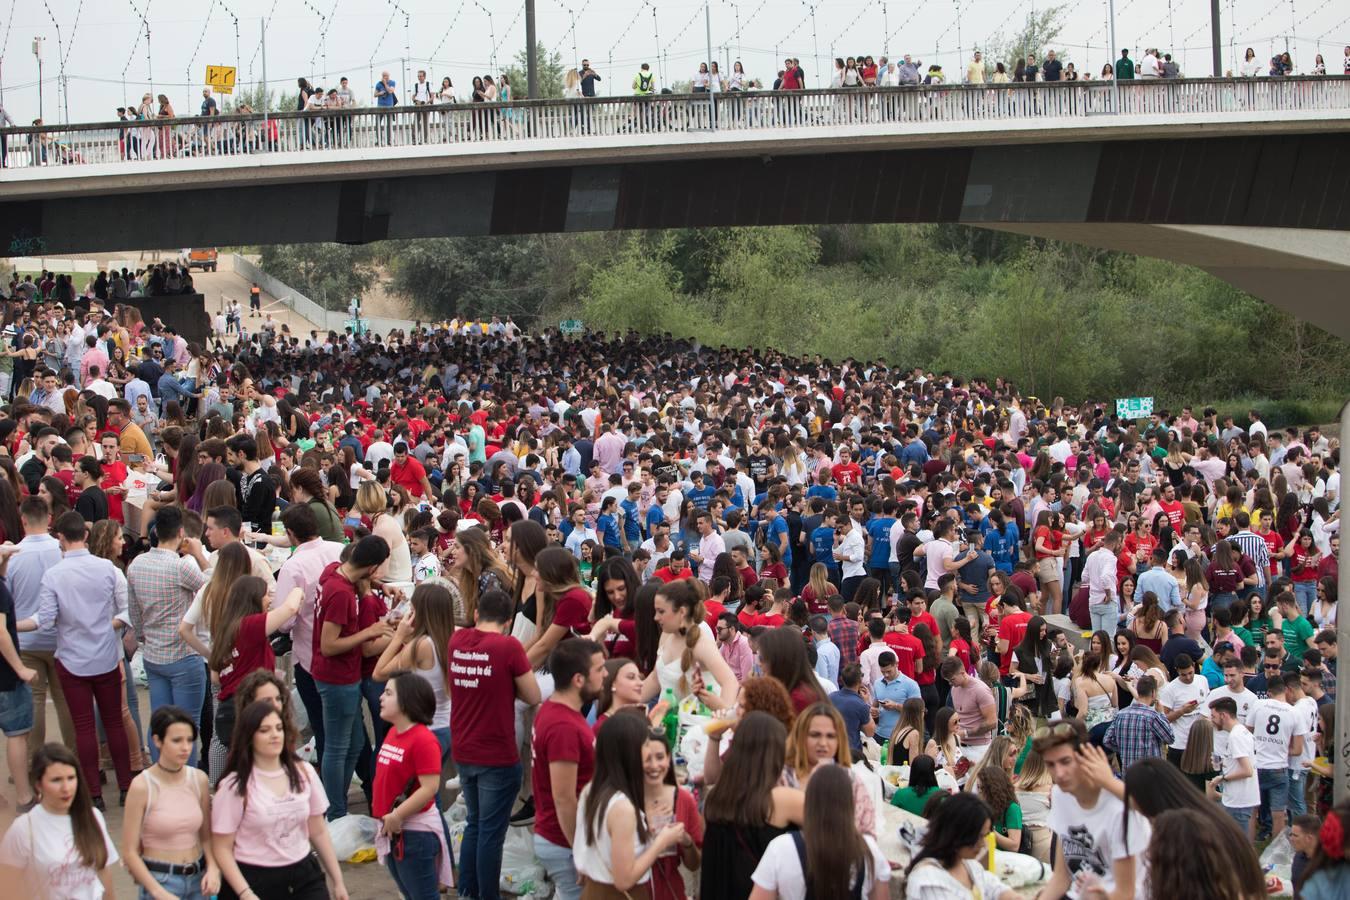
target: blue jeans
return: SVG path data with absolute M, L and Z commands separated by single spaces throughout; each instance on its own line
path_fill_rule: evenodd
M 347 797 L 365 737 L 364 723 L 361 714 L 361 688 L 359 682 L 350 684 L 331 684 L 315 679 L 315 684 L 322 699 L 324 728 L 326 739 L 325 753 L 321 763 L 321 779 L 330 804 L 327 813 L 327 820 L 332 821 L 347 815 Z
M 1119 623 L 1119 608 L 1116 602 L 1090 606 L 1089 610 L 1091 621 L 1091 628 L 1093 632 L 1104 631 L 1109 635 L 1114 635 Z
M 1317 581 L 1296 581 L 1292 583 L 1294 593 L 1301 613 L 1304 617 L 1308 617 L 1311 606 L 1316 600 L 1316 591 Z
M 295 684 L 305 710 L 315 742 L 316 757 L 321 763 L 325 745 L 324 737 L 323 706 L 314 679 L 302 665 L 296 664 L 294 668 Z
M 561 847 L 536 834 L 533 838 L 533 845 L 538 863 L 546 870 L 549 880 L 554 884 L 559 900 L 581 900 L 581 887 L 577 882 L 577 874 L 573 859 L 573 850 L 569 847 Z M 465 856 L 462 850 L 461 857 Z
M 433 832 L 403 830 L 394 840 L 395 846 L 386 858 L 386 864 L 402 896 L 408 900 L 439 900 L 439 890 L 437 860 L 440 849 L 440 840 Z M 400 839 L 402 843 L 402 860 L 397 859 L 395 850 Z
M 1218 610 L 1230 608 L 1237 599 L 1237 594 L 1230 592 L 1221 592 L 1212 595 L 1209 599 L 1209 607 L 1211 615 Z
M 460 782 L 466 806 L 467 816 L 460 852 L 460 867 L 457 888 L 460 897 L 476 900 L 498 900 L 503 847 L 511 809 L 522 782 L 522 765 L 518 762 L 510 766 L 459 765 Z
M 200 728 L 199 718 L 207 688 L 207 676 L 200 657 L 194 654 L 172 663 L 162 664 L 146 661 L 144 665 L 146 673 L 152 710 L 157 710 L 166 706 L 175 706 L 187 713 Z M 158 749 L 151 740 L 150 752 L 153 762 L 158 760 Z M 195 767 L 197 759 L 195 744 L 188 766 Z
M 202 871 L 192 875 L 177 875 L 153 871 L 149 874 L 161 887 L 180 900 L 207 900 L 201 891 Z M 138 887 L 138 900 L 152 900 L 150 893 L 143 887 Z
M 362 780 L 367 785 L 374 785 L 375 763 L 381 743 L 391 726 L 380 717 L 380 698 L 385 686 L 385 682 L 380 682 L 364 676 L 360 684 L 362 697 L 369 712 L 375 731 L 374 742 L 371 749 L 368 770 L 361 773 Z
M 1244 834 L 1248 833 L 1249 824 L 1253 813 L 1257 807 L 1236 808 L 1223 806 L 1223 810 L 1235 821 Z
M 1307 770 L 1300 768 L 1288 770 L 1288 812 L 1291 820 L 1297 816 L 1303 815 L 1307 812 L 1306 805 L 1306 798 Z

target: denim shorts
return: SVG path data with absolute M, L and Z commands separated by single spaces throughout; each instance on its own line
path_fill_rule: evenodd
M 1271 770 L 1258 769 L 1258 782 L 1263 806 L 1273 812 L 1285 812 L 1289 805 L 1289 790 L 1288 769 Z
M 0 731 L 7 737 L 17 737 L 28 734 L 34 728 L 34 713 L 32 692 L 28 684 L 21 682 L 12 690 L 0 692 Z
M 180 900 L 206 900 L 201 891 L 201 882 L 204 872 L 198 872 L 192 875 L 173 874 L 151 871 L 150 876 L 163 888 Z M 142 885 L 138 892 L 138 900 L 151 900 L 151 894 Z

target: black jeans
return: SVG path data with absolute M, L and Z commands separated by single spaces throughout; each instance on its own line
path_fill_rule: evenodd
M 294 864 L 273 867 L 252 865 L 239 862 L 238 866 L 258 900 L 328 900 L 329 895 L 323 870 L 316 856 L 312 854 Z M 223 878 L 218 900 L 238 900 L 238 895 Z

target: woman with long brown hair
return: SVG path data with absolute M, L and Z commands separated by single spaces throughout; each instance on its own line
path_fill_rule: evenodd
M 658 694 L 677 701 L 694 694 L 706 705 L 714 709 L 728 708 L 734 704 L 739 687 L 733 672 L 718 650 L 715 638 L 705 620 L 704 595 L 706 588 L 696 579 L 682 579 L 661 586 L 656 594 L 654 615 L 661 632 L 655 667 L 644 682 L 644 700 L 654 699 Z M 719 688 L 717 693 L 711 692 L 712 682 Z
M 0 876 L 15 894 L 36 898 L 77 897 L 95 898 L 113 894 L 111 866 L 119 861 L 116 846 L 110 836 L 102 813 L 95 808 L 76 756 L 66 746 L 50 742 L 36 750 L 27 775 L 38 804 L 11 824 L 0 846 Z M 15 772 L 16 780 L 24 774 Z
M 412 672 L 427 681 L 436 699 L 436 709 L 430 729 L 440 743 L 443 763 L 448 756 L 450 747 L 449 661 L 447 651 L 456 626 L 450 590 L 440 584 L 423 583 L 415 589 L 410 600 L 410 612 L 399 619 L 394 635 L 381 654 L 373 672 L 375 681 L 386 681 L 403 672 Z
M 243 542 L 233 541 L 217 551 L 211 577 L 198 591 L 178 628 L 179 637 L 206 660 L 211 658 L 211 636 L 216 629 L 232 587 L 239 578 L 252 574 L 252 558 Z M 228 737 L 217 734 L 213 726 L 207 747 L 208 773 L 211 784 L 215 785 L 224 770 Z M 212 723 L 220 689 L 219 679 L 211 679 L 209 689 Z
M 455 586 L 454 599 L 455 624 L 459 627 L 469 627 L 474 624 L 478 597 L 489 590 L 510 591 L 513 585 L 512 575 L 492 545 L 486 532 L 479 528 L 469 528 L 457 533 L 456 542 L 451 546 L 447 561 L 450 578 Z
M 841 766 L 849 772 L 852 779 L 857 827 L 865 834 L 876 835 L 876 812 L 865 784 L 850 773 L 853 759 L 843 719 L 831 702 L 819 702 L 811 705 L 798 716 L 788 741 L 784 782 L 790 786 L 805 788 L 820 769 L 832 763 Z
M 825 702 L 828 697 L 811 667 L 805 644 L 797 628 L 780 627 L 767 630 L 759 639 L 756 646 L 763 674 L 781 682 L 791 697 L 795 708 L 799 713 L 816 703 Z
M 704 809 L 706 824 L 700 885 L 700 900 L 744 900 L 754 887 L 751 877 L 770 843 L 803 821 L 804 797 L 801 791 L 781 785 L 788 731 L 768 713 L 756 711 L 748 713 L 737 725 L 735 742 L 723 761 L 722 777 L 708 793 Z
M 348 893 L 323 815 L 329 804 L 316 771 L 296 755 L 294 729 L 270 701 L 257 701 L 240 712 L 224 777 L 214 799 L 212 814 L 213 846 L 222 877 L 220 900 L 280 900 L 284 897 L 300 900 L 326 900 L 331 896 L 325 879 L 332 883 L 332 898 L 347 900 Z
M 580 584 L 580 575 L 576 559 L 570 552 L 560 547 L 550 546 L 540 550 L 535 559 L 536 593 L 536 633 L 525 649 L 531 665 L 538 668 L 544 664 L 553 648 L 564 639 L 587 634 L 590 630 L 589 619 L 592 597 Z
M 1138 645 L 1147 647 L 1156 653 L 1161 652 L 1162 644 L 1166 638 L 1167 630 L 1157 596 L 1151 591 L 1145 591 L 1141 604 L 1135 611 L 1135 617 L 1130 629 L 1134 634 Z
M 214 731 L 222 743 L 229 747 L 234 726 L 234 704 L 230 701 L 243 678 L 256 669 L 271 670 L 275 664 L 274 654 L 268 638 L 299 612 L 304 594 L 302 587 L 295 587 L 279 606 L 268 603 L 270 589 L 264 580 L 254 575 L 245 575 L 235 579 L 229 586 L 222 605 L 213 614 L 208 665 L 219 681 Z
M 752 876 L 754 887 L 750 894 L 751 900 L 769 900 L 802 896 L 801 887 L 805 887 L 805 896 L 825 898 L 858 897 L 879 900 L 889 897 L 890 866 L 871 836 L 855 825 L 857 795 L 851 775 L 846 768 L 836 765 L 825 765 L 818 770 L 805 791 L 804 819 L 800 833 L 779 836 L 768 845 Z

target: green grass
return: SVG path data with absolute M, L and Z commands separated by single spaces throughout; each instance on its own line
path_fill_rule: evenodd
M 50 270 L 58 274 L 67 274 L 72 276 L 72 283 L 75 285 L 77 292 L 82 291 L 85 284 L 96 278 L 98 272 L 80 272 L 72 273 L 58 268 L 54 268 Z M 42 274 L 40 271 L 18 271 L 18 278 L 22 281 L 25 276 L 31 275 L 36 282 Z
M 1193 405 L 1197 414 L 1205 406 L 1211 406 L 1218 410 L 1220 419 L 1225 415 L 1232 415 L 1235 422 L 1244 426 L 1248 423 L 1248 411 L 1256 408 L 1268 429 L 1283 428 L 1291 425 L 1305 427 L 1310 425 L 1327 426 L 1337 422 L 1341 409 L 1347 398 L 1323 397 L 1292 399 L 1274 399 L 1250 396 L 1241 396 L 1219 401 Z

